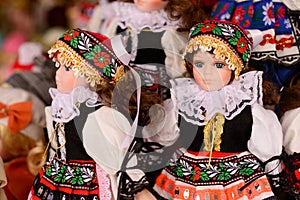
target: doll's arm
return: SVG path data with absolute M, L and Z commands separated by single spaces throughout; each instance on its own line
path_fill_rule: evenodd
M 187 43 L 187 38 L 188 37 L 183 34 L 178 32 L 174 29 L 170 29 L 166 30 L 162 37 L 162 46 L 166 55 L 165 62 L 166 70 L 168 74 L 171 78 L 181 77 L 185 70 L 184 68 L 182 56 L 183 50 L 184 50 Z
M 89 114 L 83 129 L 83 144 L 87 152 L 104 171 L 109 174 L 112 180 L 111 181 L 115 183 L 112 189 L 115 197 L 117 196 L 117 192 L 120 192 L 120 188 L 116 188 L 123 183 L 117 183 L 118 176 L 124 176 L 119 179 L 129 181 L 125 183 L 125 188 L 121 191 L 127 191 L 129 186 L 131 193 L 127 195 L 134 195 L 137 191 L 141 191 L 148 183 L 145 176 L 145 173 L 137 167 L 137 159 L 135 155 L 129 159 L 128 159 L 127 153 L 128 149 L 122 149 L 123 143 L 126 137 L 129 133 L 131 127 L 127 119 L 119 112 L 109 107 L 104 106 L 93 113 Z M 118 173 L 122 172 L 121 175 Z
M 124 141 L 130 129 L 130 125 L 128 121 L 122 114 L 115 110 L 108 107 L 104 106 L 99 109 L 93 113 L 89 114 L 83 129 L 83 144 L 88 154 L 109 174 L 116 174 L 120 169 L 127 150 L 128 149 L 121 149 L 122 142 Z
M 264 109 L 261 105 L 257 104 L 252 105 L 253 122 L 251 138 L 248 142 L 248 147 L 249 151 L 259 158 L 263 162 L 267 161 L 273 157 L 281 155 L 282 151 L 282 145 L 283 137 L 281 125 L 277 117 L 273 111 Z M 265 171 L 275 175 L 281 172 L 280 160 L 276 159 L 266 164 Z

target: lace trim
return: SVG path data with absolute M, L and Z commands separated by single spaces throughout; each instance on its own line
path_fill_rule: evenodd
M 160 31 L 164 30 L 168 27 L 175 27 L 178 23 L 178 21 L 170 20 L 167 15 L 167 13 L 163 10 L 157 10 L 149 12 L 143 12 L 137 9 L 137 8 L 134 3 L 116 2 L 115 1 L 112 5 L 116 13 L 116 17 L 118 18 L 118 24 L 121 28 L 125 29 L 129 27 L 134 30 L 138 33 L 142 31 L 143 29 L 148 28 L 152 31 Z
M 98 96 L 98 94 L 92 91 L 88 88 L 85 88 L 81 86 L 79 87 L 74 88 L 70 94 L 63 94 L 59 92 L 56 88 L 51 88 L 50 87 L 49 92 L 53 100 L 51 105 L 51 109 L 53 120 L 56 122 L 66 123 L 70 121 L 75 118 L 75 117 L 80 115 L 79 106 L 81 103 L 86 102 L 86 106 L 91 107 L 97 106 Z
M 184 117 L 186 121 L 201 126 L 206 125 L 209 120 L 217 113 L 221 113 L 226 119 L 231 120 L 236 116 L 248 105 L 252 105 L 256 102 L 262 105 L 262 72 L 252 71 L 241 75 L 229 85 L 228 85 L 217 91 L 206 91 L 200 88 L 192 78 L 179 78 L 172 82 L 171 80 L 173 97 L 179 111 L 179 114 Z

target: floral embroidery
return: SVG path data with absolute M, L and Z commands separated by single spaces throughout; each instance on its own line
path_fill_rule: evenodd
M 228 185 L 230 181 L 239 179 L 250 180 L 253 175 L 264 175 L 264 169 L 260 165 L 258 159 L 251 155 L 240 157 L 239 159 L 233 156 L 225 159 L 213 159 L 208 166 L 208 159 L 204 158 L 202 159 L 192 160 L 188 157 L 183 156 L 176 160 L 171 160 L 169 164 L 166 169 L 169 173 L 181 180 L 185 182 L 187 181 L 191 181 L 196 184 L 203 184 L 221 182 Z
M 79 35 L 79 32 L 71 30 L 67 31 L 63 36 L 64 40 L 70 41 L 71 40 L 75 38 Z
M 275 23 L 275 19 L 273 10 L 274 6 L 272 2 L 268 3 L 266 3 L 266 4 L 262 6 L 263 10 L 263 12 L 262 12 L 264 16 L 263 18 L 264 24 L 265 25 L 270 25 Z
M 214 49 L 214 53 L 217 57 L 225 60 L 226 58 L 226 63 L 228 63 L 228 68 L 235 71 L 236 79 L 242 69 L 244 68 L 250 57 L 251 42 L 244 31 L 235 23 L 220 23 L 217 21 L 205 21 L 207 22 L 197 24 L 191 29 L 189 42 L 187 46 L 184 54 L 193 52 L 199 49 L 203 51 L 208 51 Z
M 115 73 L 118 67 L 122 66 L 121 62 L 116 56 L 109 45 L 101 41 L 101 39 L 95 37 L 89 33 L 83 30 L 77 29 L 73 29 L 68 31 L 61 36 L 59 40 L 49 51 L 49 56 L 55 58 L 55 56 L 58 51 L 63 59 L 62 64 L 69 66 L 73 66 L 72 69 L 74 71 L 75 75 L 86 76 L 88 81 L 92 87 L 100 83 L 101 79 L 104 78 L 110 80 L 114 80 Z
M 95 65 L 101 68 L 102 68 L 108 65 L 110 60 L 109 60 L 110 58 L 108 54 L 104 52 L 100 52 L 96 54 L 94 58 L 94 61 Z
M 51 180 L 56 183 L 61 184 L 69 184 L 75 186 L 87 186 L 91 184 L 96 184 L 97 180 L 96 176 L 95 169 L 90 166 L 82 166 L 70 165 L 66 165 L 56 160 L 54 160 L 51 162 L 46 163 L 45 168 L 45 176 L 46 176 Z

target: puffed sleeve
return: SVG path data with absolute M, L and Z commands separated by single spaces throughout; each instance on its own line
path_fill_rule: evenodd
M 264 109 L 262 105 L 258 104 L 253 104 L 252 107 L 253 122 L 251 138 L 248 142 L 248 147 L 249 151 L 259 158 L 263 162 L 267 161 L 273 157 L 281 155 L 282 151 L 282 143 L 283 137 L 281 125 L 277 117 L 273 111 Z M 265 171 L 275 175 L 281 172 L 280 160 L 276 159 L 266 164 Z
M 300 147 L 299 143 L 300 135 L 300 106 L 299 108 L 293 109 L 285 112 L 281 119 L 280 119 L 282 126 L 284 136 L 283 137 L 283 145 L 284 147 L 286 152 L 290 155 L 291 155 L 296 152 L 296 153 L 300 153 Z
M 93 113 L 89 114 L 83 129 L 83 144 L 87 152 L 103 170 L 110 175 L 113 193 L 114 196 L 117 196 L 118 181 L 117 174 L 118 171 L 121 170 L 122 164 L 127 152 L 128 148 L 122 148 L 124 140 L 129 134 L 131 128 L 130 124 L 126 118 L 119 112 L 109 107 L 104 106 L 99 109 Z M 126 168 L 133 168 L 126 171 L 131 180 L 137 182 L 143 179 L 145 176 L 144 172 L 133 167 L 137 165 L 137 159 L 135 157 L 127 163 Z
M 99 109 L 93 113 L 89 114 L 83 129 L 83 144 L 88 154 L 109 174 L 116 174 L 120 169 L 127 150 L 121 148 L 122 144 L 130 130 L 130 125 L 128 121 L 122 114 L 115 110 L 108 107 L 104 106 Z
M 178 32 L 174 29 L 167 29 L 162 37 L 162 45 L 166 55 L 165 62 L 166 70 L 168 74 L 171 78 L 175 78 L 181 76 L 185 71 L 182 58 L 182 55 L 187 43 L 187 36 L 182 33 Z

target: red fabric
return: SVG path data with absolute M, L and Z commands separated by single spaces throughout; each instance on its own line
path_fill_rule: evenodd
M 22 102 L 13 104 L 10 105 L 6 105 L 2 103 L 0 103 L 0 118 L 8 117 L 8 127 L 12 133 L 15 133 L 21 130 L 27 126 L 31 120 L 32 118 L 32 102 Z
M 215 158 L 221 158 L 225 157 L 239 154 L 240 152 L 235 153 L 225 152 L 213 151 L 212 153 L 212 157 Z M 208 157 L 210 156 L 210 152 L 204 151 L 206 152 L 196 152 L 188 150 L 188 153 L 192 154 L 196 156 L 204 156 Z
M 5 169 L 6 174 L 8 183 L 7 186 L 4 187 L 8 200 L 27 200 L 27 198 L 33 184 L 35 177 L 33 174 L 31 174 L 28 168 L 26 158 L 17 158 L 13 160 L 6 164 Z
M 33 63 L 32 63 L 28 65 L 22 65 L 16 60 L 14 64 L 13 65 L 13 69 L 14 71 L 19 70 L 31 71 L 33 67 Z

